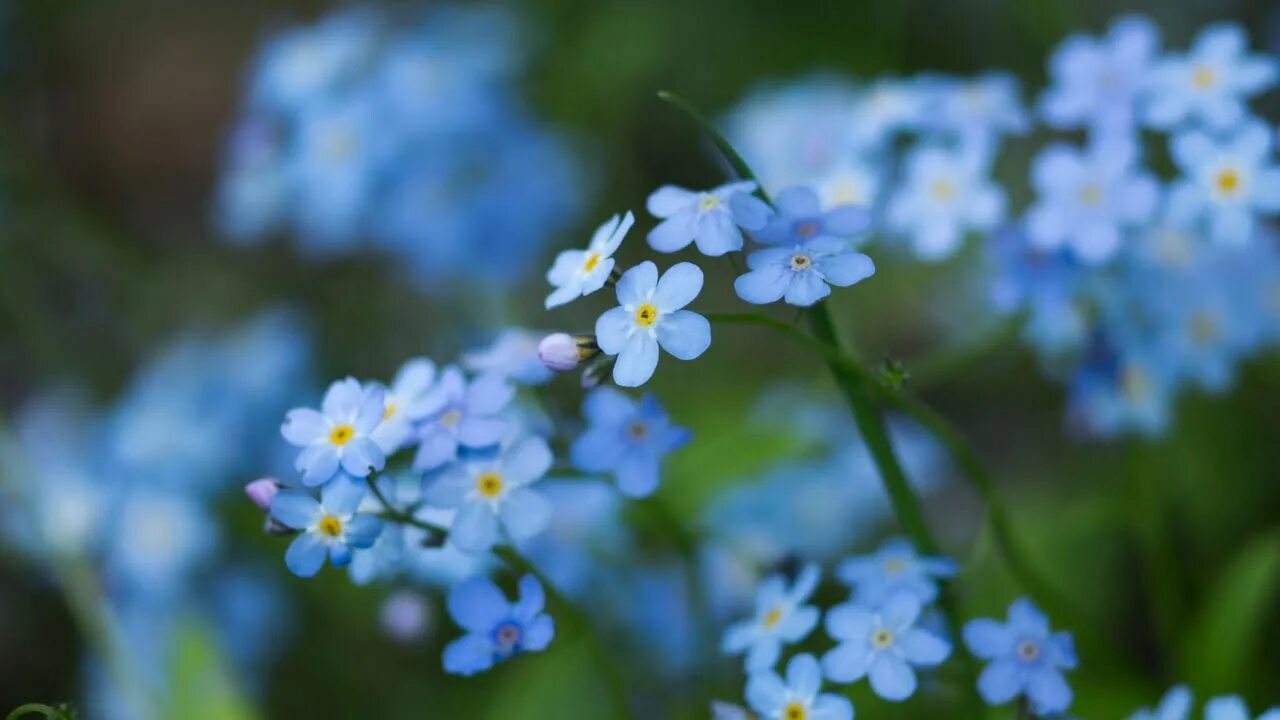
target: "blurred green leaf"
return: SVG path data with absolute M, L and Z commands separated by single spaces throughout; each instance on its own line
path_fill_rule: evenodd
M 172 707 L 168 716 L 188 720 L 255 720 L 258 716 L 238 690 L 208 629 L 200 625 L 188 624 L 178 634 L 172 660 Z

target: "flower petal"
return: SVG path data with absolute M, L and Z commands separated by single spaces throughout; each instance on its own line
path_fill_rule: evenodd
M 702 315 L 687 310 L 682 310 L 663 315 L 657 327 L 657 343 L 670 354 L 682 360 L 691 360 L 697 358 L 706 351 L 711 343 L 711 330 L 709 321 Z
M 701 291 L 704 279 L 703 272 L 695 264 L 682 262 L 671 267 L 657 283 L 652 301 L 660 312 L 667 313 L 677 311 L 689 304 Z
M 650 261 L 645 261 L 623 273 L 617 284 L 616 292 L 619 304 L 625 306 L 635 306 L 647 301 L 658 283 L 658 271 L 656 265 Z
M 658 362 L 658 341 L 647 333 L 637 332 L 628 339 L 618 356 L 613 372 L 614 381 L 621 387 L 638 387 L 648 381 L 652 376 Z
M 320 504 L 310 495 L 303 492 L 291 490 L 282 490 L 273 497 L 270 504 L 270 514 L 277 520 L 288 527 L 299 530 L 304 529 L 313 523 L 318 517 L 320 513 Z
M 289 570 L 299 577 L 311 577 L 318 573 L 324 562 L 327 550 L 327 542 L 315 533 L 304 532 L 294 539 L 286 551 L 285 563 Z
M 608 355 L 617 355 L 621 353 L 636 330 L 633 313 L 622 307 L 615 307 L 602 314 L 597 320 L 595 328 L 597 343 L 601 350 Z
M 530 489 L 518 489 L 511 492 L 501 504 L 500 512 L 502 523 L 511 539 L 516 542 L 524 541 L 541 533 L 549 524 L 553 510 L 550 502 L 542 494 Z
M 299 446 L 306 446 L 318 441 L 327 439 L 330 428 L 330 423 L 323 415 L 314 409 L 306 408 L 298 408 L 290 411 L 281 427 L 281 434 L 289 443 Z

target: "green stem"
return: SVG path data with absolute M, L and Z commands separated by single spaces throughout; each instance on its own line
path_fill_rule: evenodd
M 377 484 L 374 476 L 371 472 L 365 479 L 368 486 L 375 497 L 384 508 L 381 518 L 394 523 L 413 526 L 428 532 L 430 536 L 430 544 L 435 545 L 442 545 L 446 534 L 445 529 L 421 520 L 408 511 L 397 508 L 387 499 Z

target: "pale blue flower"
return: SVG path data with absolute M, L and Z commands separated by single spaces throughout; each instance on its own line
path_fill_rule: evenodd
M 547 309 L 565 304 L 579 297 L 590 294 L 604 287 L 615 265 L 613 256 L 634 223 L 634 215 L 628 210 L 624 216 L 615 215 L 596 229 L 586 250 L 567 250 L 559 254 L 547 274 L 547 281 L 556 288 L 546 299 L 545 304 Z
M 1039 110 L 1048 124 L 1058 128 L 1087 128 L 1101 135 L 1129 134 L 1135 127 L 1141 98 L 1150 78 L 1155 57 L 1159 47 L 1159 31 L 1146 17 L 1124 16 L 1113 22 L 1104 38 L 1076 35 L 1067 38 L 1054 52 L 1049 64 L 1051 84 L 1040 99 Z
M 836 164 L 825 172 L 812 178 L 812 187 L 818 195 L 823 209 L 830 209 L 841 206 L 859 206 L 869 208 L 876 207 L 884 180 L 884 169 L 880 164 L 853 159 L 849 159 Z
M 428 480 L 424 492 L 427 502 L 436 507 L 457 510 L 449 535 L 450 540 L 460 551 L 483 554 L 505 538 L 515 543 L 534 537 L 547 527 L 552 511 L 551 503 L 541 494 L 529 486 L 542 478 L 552 465 L 553 455 L 545 440 L 539 437 L 529 437 L 499 455 L 496 459 L 463 461 L 447 469 L 438 477 Z
M 415 358 L 406 362 L 397 373 L 391 385 L 384 389 L 384 412 L 382 422 L 370 435 L 386 455 L 390 456 L 407 445 L 416 434 L 417 427 L 426 417 L 439 410 L 440 394 L 432 394 L 437 373 L 435 364 L 426 358 Z
M 175 601 L 194 580 L 193 573 L 213 555 L 218 545 L 218 525 L 210 512 L 195 497 L 153 488 L 136 488 L 114 504 L 111 510 L 113 521 L 105 570 L 114 588 L 154 602 L 158 600 Z
M 816 588 L 821 576 L 817 565 L 807 565 L 790 586 L 782 575 L 772 575 L 762 583 L 757 592 L 753 617 L 730 626 L 723 636 L 721 648 L 725 654 L 746 654 L 745 666 L 748 673 L 771 669 L 777 663 L 784 643 L 795 643 L 805 638 L 817 625 L 819 618 L 819 608 L 805 604 Z
M 769 667 L 750 674 L 745 692 L 748 704 L 764 720 L 852 720 L 854 713 L 853 707 L 847 698 L 831 693 L 822 693 L 822 672 L 818 662 L 811 654 L 800 654 L 791 659 L 787 666 L 785 680 Z
M 1009 607 L 1007 623 L 987 619 L 971 620 L 962 630 L 965 643 L 976 657 L 990 661 L 978 679 L 978 691 L 989 705 L 1002 705 L 1023 694 L 1030 700 L 1033 712 L 1039 715 L 1054 715 L 1067 711 L 1074 695 L 1062 672 L 1078 666 L 1074 643 L 1069 632 L 1052 633 L 1048 620 L 1027 598 L 1020 598 Z
M 308 106 L 298 119 L 297 136 L 289 170 L 293 185 L 293 218 L 305 250 L 322 255 L 334 254 L 346 250 L 361 238 L 368 208 L 374 192 L 381 152 L 385 152 L 386 137 L 380 134 L 377 111 L 369 97 L 358 95 L 320 102 Z
M 989 179 L 989 163 L 972 151 L 953 151 L 938 147 L 922 147 L 913 151 L 906 160 L 906 178 L 889 203 L 886 220 L 889 229 L 909 238 L 917 257 L 928 260 L 944 259 L 955 253 L 967 232 L 988 233 L 1004 220 L 1006 209 L 1005 195 L 999 186 Z
M 1155 180 L 1137 167 L 1137 148 L 1128 140 L 1098 139 L 1083 151 L 1061 144 L 1054 144 L 1042 151 L 1035 161 L 1032 170 L 1032 181 L 1039 198 L 1026 215 L 1026 228 L 1031 245 L 1043 251 L 1067 247 L 1083 262 L 1097 265 L 1110 260 L 1120 247 L 1125 232 L 1150 220 L 1155 212 L 1158 199 L 1158 186 Z
M 1210 699 L 1205 707 L 1205 720 L 1253 720 L 1253 716 L 1242 697 L 1236 696 L 1225 696 Z M 1258 716 L 1256 720 L 1280 720 L 1280 707 L 1275 707 Z
M 730 209 L 731 198 L 738 213 L 754 213 L 762 216 L 768 213 L 767 205 L 751 194 L 756 190 L 756 183 L 748 181 L 729 183 L 705 192 L 694 191 L 672 185 L 662 186 L 649 196 L 646 207 L 652 215 L 663 220 L 648 234 L 648 243 L 657 251 L 670 253 L 683 249 L 693 242 L 702 254 L 715 257 L 743 248 L 743 236 L 735 221 L 735 212 Z
M 254 102 L 277 113 L 292 114 L 330 95 L 360 70 L 365 60 L 373 53 L 379 23 L 377 15 L 365 9 L 336 13 L 313 26 L 289 30 L 269 42 L 258 60 L 252 92 Z
M 1153 351 L 1146 344 L 1132 343 L 1119 351 L 1109 339 L 1097 338 L 1085 350 L 1084 359 L 1074 372 L 1069 384 L 1068 417 L 1090 435 L 1110 437 L 1134 431 L 1149 435 L 1161 434 L 1170 422 L 1176 380 L 1168 354 Z
M 349 377 L 332 384 L 324 396 L 321 411 L 300 407 L 289 412 L 280 432 L 288 442 L 303 449 L 296 461 L 296 469 L 303 473 L 303 482 L 308 485 L 319 485 L 329 480 L 339 468 L 356 477 L 365 477 L 372 471 L 381 471 L 385 464 L 385 454 L 371 436 L 382 421 L 385 411 L 384 391 L 376 386 L 363 387 L 356 379 Z
M 928 123 L 928 96 L 917 80 L 890 77 L 878 79 L 869 86 L 859 99 L 855 116 L 849 120 L 850 129 L 859 140 L 859 146 L 882 151 L 898 134 L 917 130 Z
M 447 604 L 451 617 L 468 633 L 449 644 L 444 650 L 443 662 L 446 672 L 469 676 L 486 670 L 521 653 L 540 652 L 549 645 L 555 634 L 553 619 L 544 612 L 545 596 L 542 586 L 532 575 L 526 575 L 519 580 L 519 600 L 510 604 L 496 585 L 485 577 L 475 577 L 454 587 L 449 593 Z
M 463 367 L 472 372 L 480 374 L 492 374 L 522 385 L 541 385 L 550 380 L 554 373 L 539 358 L 539 343 L 547 334 L 516 327 L 509 327 L 500 332 L 486 348 L 465 354 L 461 360 Z
M 847 603 L 833 607 L 828 613 L 825 621 L 828 634 L 839 643 L 821 659 L 827 677 L 834 682 L 849 683 L 868 677 L 873 691 L 882 698 L 893 701 L 903 701 L 914 693 L 918 685 L 914 668 L 940 665 L 951 653 L 951 644 L 918 625 L 923 606 L 917 595 L 900 593 L 890 597 L 883 605 L 871 607 Z
M 301 532 L 293 541 L 286 552 L 285 561 L 290 571 L 301 577 L 311 577 L 319 571 L 327 555 L 335 567 L 343 567 L 351 562 L 353 549 L 368 548 L 375 542 L 382 530 L 382 521 L 372 515 L 356 512 L 365 494 L 364 484 L 351 477 L 340 475 L 322 489 L 319 503 L 310 493 L 293 490 L 282 491 L 273 498 L 271 504 L 271 516 L 284 525 Z
M 514 397 L 515 389 L 501 376 L 490 374 L 481 375 L 469 381 L 460 369 L 451 365 L 443 370 L 432 394 L 430 405 L 438 409 L 425 419 L 419 431 L 420 445 L 413 462 L 414 469 L 431 470 L 455 461 L 463 449 L 478 450 L 497 446 L 510 424 L 499 415 Z
M 769 247 L 753 253 L 746 259 L 749 271 L 736 279 L 734 286 L 739 298 L 754 304 L 767 304 L 783 299 L 790 304 L 798 306 L 810 306 L 831 294 L 830 285 L 848 287 L 875 274 L 875 266 L 870 257 L 850 248 L 847 242 L 825 236 L 787 247 Z
M 619 306 L 606 312 L 598 318 L 595 328 L 599 347 L 605 354 L 618 356 L 613 372 L 614 382 L 623 387 L 637 387 L 648 381 L 657 367 L 659 347 L 681 360 L 692 360 L 704 353 L 711 343 L 710 323 L 702 315 L 683 309 L 702 291 L 703 272 L 692 263 L 677 263 L 659 278 L 655 264 L 647 261 L 628 270 L 618 282 L 616 291 Z
M 954 577 L 958 570 L 957 564 L 946 557 L 921 557 L 909 540 L 903 538 L 887 540 L 874 554 L 846 559 L 837 566 L 835 576 L 853 590 L 852 600 L 861 605 L 872 607 L 882 605 L 896 595 L 907 594 L 916 598 L 922 603 L 931 603 L 939 594 L 939 580 Z
M 1257 216 L 1280 214 L 1280 168 L 1271 159 L 1274 140 L 1272 131 L 1260 122 L 1250 122 L 1220 143 L 1201 131 L 1191 131 L 1175 136 L 1171 145 L 1172 154 L 1185 177 L 1171 189 L 1170 200 L 1171 213 L 1193 219 L 1207 219 L 1211 237 L 1218 243 L 1243 245 L 1254 240 Z
M 1280 69 L 1276 59 L 1258 55 L 1247 56 L 1247 37 L 1243 28 L 1234 23 L 1217 23 L 1204 28 L 1196 38 L 1189 53 L 1164 59 L 1154 69 L 1146 117 L 1155 126 L 1166 128 L 1191 120 L 1199 120 L 1216 129 L 1225 130 L 1243 120 L 1247 114 L 1246 101 L 1276 84 Z
M 1177 686 L 1170 689 L 1163 697 L 1158 707 L 1152 709 L 1144 708 L 1129 716 L 1128 720 L 1190 720 L 1193 697 L 1190 689 L 1185 686 Z
M 666 454 L 687 444 L 692 436 L 688 429 L 672 425 L 667 414 L 653 395 L 647 394 L 637 402 L 614 388 L 603 387 L 595 390 L 584 400 L 583 413 L 589 425 L 587 430 L 572 443 L 571 455 L 574 465 L 585 472 L 615 475 L 620 492 L 629 497 L 644 497 L 653 493 L 659 484 L 662 459 Z
M 1005 135 L 1021 135 L 1029 129 L 1030 122 L 1021 100 L 1018 82 L 1011 74 L 1000 72 L 990 72 L 973 78 L 930 78 L 925 85 L 930 102 L 927 123 L 932 129 L 954 134 L 969 151 L 983 157 L 992 155 L 999 139 Z
M 851 205 L 840 206 L 824 211 L 817 194 L 810 188 L 797 186 L 781 191 L 774 199 L 776 212 L 763 215 L 753 212 L 747 201 L 740 198 L 731 200 L 735 214 L 742 227 L 755 233 L 756 238 L 760 243 L 793 245 L 821 238 L 836 239 L 849 239 L 866 231 L 870 224 L 869 212 L 864 208 Z

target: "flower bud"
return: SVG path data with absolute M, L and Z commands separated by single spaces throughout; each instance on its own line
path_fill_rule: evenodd
M 254 504 L 261 510 L 265 512 L 269 511 L 270 503 L 278 492 L 281 486 L 275 479 L 267 477 L 258 479 L 247 484 L 244 489 L 245 493 Z
M 539 344 L 538 352 L 541 362 L 549 369 L 562 372 L 574 369 L 600 352 L 593 335 L 570 335 L 566 333 L 555 333 L 544 338 Z

